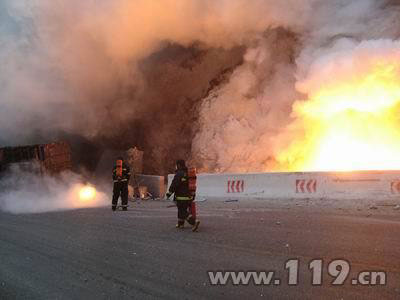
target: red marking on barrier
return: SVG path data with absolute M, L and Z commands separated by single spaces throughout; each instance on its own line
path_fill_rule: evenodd
M 236 186 L 236 192 L 239 192 L 237 193 L 241 192 L 240 185 L 241 185 L 241 181 L 237 181 Z
M 391 193 L 394 194 L 399 194 L 400 192 L 400 180 L 394 180 L 396 181 L 392 181 L 391 184 Z
M 317 180 L 313 179 L 307 180 L 303 179 L 299 179 L 297 180 L 296 181 L 296 193 L 316 193 L 317 191 Z
M 227 193 L 240 193 L 244 192 L 244 180 L 228 180 L 227 183 Z

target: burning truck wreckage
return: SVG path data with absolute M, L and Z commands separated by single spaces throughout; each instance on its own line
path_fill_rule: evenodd
M 357 215 L 368 209 L 367 220 L 375 210 L 382 227 L 398 229 L 400 204 L 400 5 L 398 0 L 159 0 L 22 1 L 0 0 L 0 218 L 51 218 L 52 214 L 87 214 L 90 218 L 95 211 L 110 223 L 141 218 L 146 222 L 154 215 L 156 225 L 138 226 L 144 230 L 162 230 L 163 218 L 177 220 L 176 229 L 184 229 L 187 222 L 200 239 L 218 228 L 216 216 L 234 220 L 251 230 L 254 217 L 262 213 L 274 218 L 268 207 L 275 207 L 278 216 L 283 209 L 294 211 L 307 220 L 307 214 L 330 207 L 336 215 L 342 205 Z M 176 293 L 159 290 L 145 294 L 160 298 L 203 297 L 238 298 L 235 290 L 222 284 L 216 284 L 208 277 L 210 286 L 218 285 L 215 290 L 191 290 L 179 284 L 172 286 Z M 120 299 L 121 289 L 115 292 L 103 291 L 97 294 L 47 293 L 35 295 L 41 298 L 99 298 L 92 295 Z M 30 298 L 32 294 L 4 288 L 1 283 L 8 282 L 6 271 L 0 273 L 0 298 Z M 238 231 L 240 238 L 225 241 L 236 255 L 253 242 Z M 366 256 L 366 265 L 372 267 L 388 267 L 394 278 L 400 279 L 400 270 Z M 263 293 L 280 298 L 281 294 L 259 290 L 254 279 L 255 290 L 239 283 L 242 292 L 258 296 Z M 128 282 L 124 293 L 137 298 L 147 287 Z M 287 236 L 293 231 L 282 232 L 281 220 L 266 228 L 273 239 L 278 233 Z M 391 284 L 385 291 L 382 298 L 399 298 L 400 285 Z M 301 291 L 293 289 L 289 296 L 313 297 L 307 286 Z M 367 292 L 344 289 L 342 296 L 365 296 Z M 217 259 L 211 266 L 221 270 L 233 270 L 241 264 L 219 266 Z M 284 243 L 285 256 L 296 257 L 290 241 Z M 304 251 L 299 257 L 320 257 L 317 253 Z M 315 229 L 325 221 L 315 212 Z M 288 286 L 298 286 L 290 273 Z M 253 214 L 248 224 L 242 213 Z M 328 287 L 329 298 L 339 296 Z M 140 239 L 153 237 L 130 232 Z M 334 278 L 338 275 L 329 267 L 327 273 Z M 349 228 L 350 241 L 358 236 Z M 331 251 L 337 255 L 346 258 L 346 253 Z M 272 230 L 272 225 L 280 225 L 278 232 Z M 377 206 L 393 209 L 382 212 Z M 303 235 L 308 235 L 312 229 L 304 229 Z M 128 213 L 111 212 L 120 208 Z M 363 219 L 370 230 L 375 227 Z M 346 268 L 340 261 L 340 273 Z M 287 223 L 293 222 L 288 211 Z M 388 258 L 400 254 L 389 252 Z M 268 253 L 282 252 L 271 248 Z M 382 254 L 387 249 L 382 241 Z M 285 268 L 293 272 L 289 263 Z M 229 244 L 234 240 L 241 245 Z

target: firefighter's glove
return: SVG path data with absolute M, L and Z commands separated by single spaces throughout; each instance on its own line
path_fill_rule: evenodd
M 166 198 L 169 199 L 171 197 L 172 193 L 171 192 L 167 192 L 166 194 Z

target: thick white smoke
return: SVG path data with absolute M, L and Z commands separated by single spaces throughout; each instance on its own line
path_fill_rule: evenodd
M 36 213 L 92 207 L 97 207 L 109 205 L 110 201 L 106 195 L 102 191 L 97 191 L 95 195 L 90 195 L 90 197 L 83 197 L 79 194 L 85 186 L 83 178 L 75 173 L 67 172 L 60 174 L 57 178 L 46 175 L 39 176 L 33 172 L 27 170 L 15 164 L 5 175 L 4 173 L 0 185 L 0 210 L 6 212 L 17 214 L 24 213 Z
M 244 57 L 244 63 L 233 72 L 227 84 L 215 89 L 202 104 L 200 118 L 200 130 L 193 143 L 194 156 L 204 162 L 203 168 L 208 171 L 224 172 L 233 170 L 242 172 L 258 170 L 267 165 L 271 168 L 274 168 L 273 153 L 273 147 L 280 148 L 275 142 L 275 137 L 290 121 L 291 104 L 298 95 L 295 90 L 295 66 L 290 62 L 294 60 L 296 40 L 295 35 L 279 31 L 273 31 L 259 39 L 255 45 L 249 48 Z
M 173 143 L 179 149 L 182 132 L 180 125 L 195 121 L 195 133 L 192 145 L 192 160 L 208 171 L 253 171 L 287 168 L 275 158 L 283 150 L 289 147 L 295 136 L 301 136 L 303 129 L 293 120 L 297 117 L 292 113 L 294 101 L 306 99 L 310 91 L 304 83 L 319 77 L 319 64 L 335 57 L 328 54 L 345 44 L 351 56 L 352 49 L 367 40 L 385 43 L 399 39 L 400 12 L 397 1 L 383 0 L 294 0 L 286 1 L 264 0 L 113 0 L 64 1 L 58 0 L 0 0 L 0 117 L 0 144 L 23 142 L 37 130 L 59 129 L 88 137 L 113 135 L 133 129 L 136 120 L 151 138 L 147 143 L 157 161 L 165 161 L 169 158 L 165 144 Z M 197 80 L 191 83 L 183 80 L 194 74 L 211 79 L 222 71 L 223 65 L 236 66 L 235 59 L 230 63 L 228 57 L 238 52 L 225 52 L 236 47 L 244 49 L 243 62 L 230 73 L 224 74 L 225 81 L 208 92 L 210 85 Z M 210 53 L 206 64 L 198 57 L 174 64 L 177 60 L 168 61 L 168 53 L 162 53 L 166 45 L 178 45 Z M 143 75 L 143 69 L 157 69 L 159 65 L 152 55 L 156 53 L 164 59 L 159 74 Z M 186 107 L 183 101 L 205 95 L 205 99 L 196 99 L 195 112 L 191 111 L 192 101 Z M 169 148 L 169 152 L 180 153 L 177 149 Z M 143 60 L 151 63 L 144 68 Z
M 336 1 L 309 1 L 313 10 L 302 29 L 290 27 L 297 35 L 297 43 L 281 40 L 285 38 L 281 33 L 274 41 L 272 32 L 263 35 L 256 45 L 248 48 L 243 65 L 237 68 L 224 86 L 216 88 L 202 104 L 200 128 L 193 142 L 194 157 L 201 160 L 205 171 L 245 171 L 289 170 L 298 168 L 296 160 L 303 160 L 313 149 L 307 140 L 313 133 L 294 110 L 295 106 L 327 85 L 347 82 L 366 72 L 380 59 L 382 63 L 397 66 L 400 11 L 399 3 L 395 1 L 379 1 L 367 0 L 353 1 L 340 0 Z M 291 151 L 288 156 L 281 155 L 286 149 L 301 144 L 295 151 Z
M 115 130 L 119 123 L 124 123 L 137 116 L 145 105 L 142 97 L 125 105 L 127 97 L 132 97 L 132 92 L 140 95 L 143 88 L 136 66 L 137 62 L 161 48 L 168 42 L 187 46 L 200 40 L 207 47 L 221 47 L 228 48 L 249 43 L 269 26 L 287 26 L 301 22 L 304 6 L 297 6 L 298 1 L 279 2 L 260 0 L 199 1 L 171 0 L 156 1 L 136 0 L 100 1 L 2 0 L 2 15 L 0 27 L 0 63 L 2 67 L 0 75 L 1 106 L 0 130 L 2 141 L 23 140 L 16 135 L 17 130 L 22 137 L 31 134 L 27 129 L 59 128 L 91 136 L 101 131 Z M 122 110 L 117 103 L 123 104 Z

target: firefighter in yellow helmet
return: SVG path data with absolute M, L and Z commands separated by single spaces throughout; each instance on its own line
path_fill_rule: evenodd
M 189 189 L 188 170 L 184 160 L 178 160 L 176 163 L 176 172 L 172 182 L 170 186 L 169 190 L 166 195 L 167 198 L 171 197 L 172 194 L 174 194 L 174 200 L 176 203 L 178 210 L 178 222 L 176 226 L 178 228 L 183 228 L 186 220 L 192 227 L 192 231 L 197 231 L 200 221 L 196 220 L 194 216 L 189 213 L 189 209 L 193 200 L 192 196 Z

